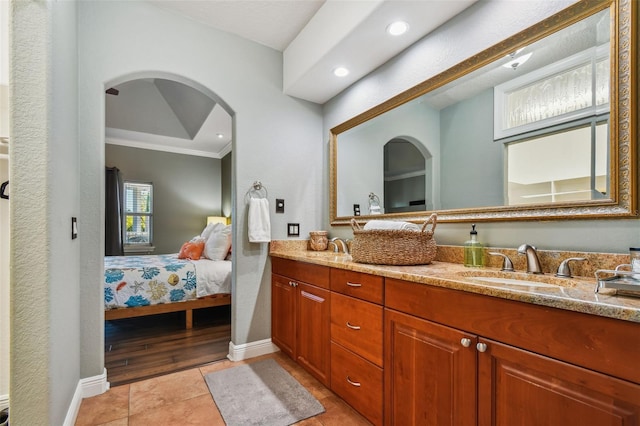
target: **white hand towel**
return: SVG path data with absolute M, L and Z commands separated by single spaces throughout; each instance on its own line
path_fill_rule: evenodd
M 248 231 L 249 241 L 254 243 L 271 242 L 270 227 L 269 204 L 267 198 L 250 198 L 249 202 L 248 221 Z
M 369 220 L 365 225 L 363 229 L 366 230 L 408 230 L 419 231 L 422 229 L 418 225 L 408 222 L 401 221 L 381 220 Z

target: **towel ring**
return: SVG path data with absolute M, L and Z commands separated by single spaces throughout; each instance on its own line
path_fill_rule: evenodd
M 9 181 L 5 181 L 0 187 L 0 198 L 9 200 L 9 195 L 6 194 L 5 191 L 9 183 Z
M 268 196 L 268 192 L 266 188 L 267 187 L 264 187 L 260 181 L 255 181 L 250 189 L 248 190 L 246 194 L 246 198 L 267 198 Z

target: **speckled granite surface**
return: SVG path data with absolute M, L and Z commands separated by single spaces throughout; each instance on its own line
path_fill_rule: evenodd
M 539 255 L 545 274 L 541 276 L 517 272 L 500 272 L 501 258 L 490 256 L 488 268 L 467 268 L 462 265 L 462 247 L 454 246 L 439 246 L 437 258 L 431 265 L 405 266 L 392 266 L 370 265 L 352 262 L 350 255 L 325 251 L 309 251 L 307 240 L 292 240 L 290 241 L 271 241 L 270 246 L 271 256 L 284 258 L 414 282 L 551 307 L 636 322 L 640 323 L 640 298 L 616 295 L 615 290 L 605 289 L 596 294 L 594 291 L 596 284 L 594 273 L 596 269 L 613 269 L 617 265 L 628 262 L 628 256 L 616 254 L 560 252 L 540 251 Z M 570 279 L 553 277 L 559 262 L 569 257 L 584 257 L 589 260 L 585 262 L 572 262 L 572 271 L 576 277 Z M 498 251 L 507 254 L 512 260 L 517 271 L 523 271 L 525 267 L 523 256 L 518 256 L 515 250 L 491 248 L 491 251 Z M 548 286 L 502 284 L 490 281 L 495 278 L 544 283 Z

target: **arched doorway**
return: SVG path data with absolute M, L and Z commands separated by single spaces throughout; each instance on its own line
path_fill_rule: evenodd
M 179 253 L 182 244 L 203 232 L 209 217 L 231 218 L 231 162 L 233 113 L 224 102 L 204 86 L 182 77 L 163 73 L 145 73 L 118 79 L 105 86 L 105 166 L 119 169 L 126 199 L 128 193 L 137 194 L 134 188 L 144 186 L 148 206 L 131 196 L 138 206 L 144 205 L 143 212 L 131 212 L 126 204 L 121 229 L 125 257 L 146 256 L 164 256 Z M 110 383 L 116 385 L 226 358 L 231 337 L 231 320 L 230 305 L 193 310 L 194 331 L 185 330 L 185 313 L 177 312 L 105 322 L 105 365 Z M 153 303 L 154 290 L 171 294 L 188 293 L 187 298 L 198 296 L 194 288 L 179 288 L 169 281 L 164 291 L 158 278 L 157 286 L 147 290 L 146 299 Z M 110 209 L 106 201 L 106 218 Z M 160 368 L 158 359 L 165 359 Z M 107 242 L 110 231 L 106 229 Z M 144 213 L 144 221 L 139 220 Z

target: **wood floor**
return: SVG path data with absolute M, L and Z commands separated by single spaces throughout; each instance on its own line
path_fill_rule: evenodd
M 226 358 L 231 335 L 230 318 L 230 305 L 195 310 L 193 316 L 194 327 L 189 330 L 184 329 L 185 319 L 185 312 L 180 312 L 111 321 L 105 321 L 105 365 L 107 369 L 107 380 L 114 386 L 125 384 L 198 366 Z

